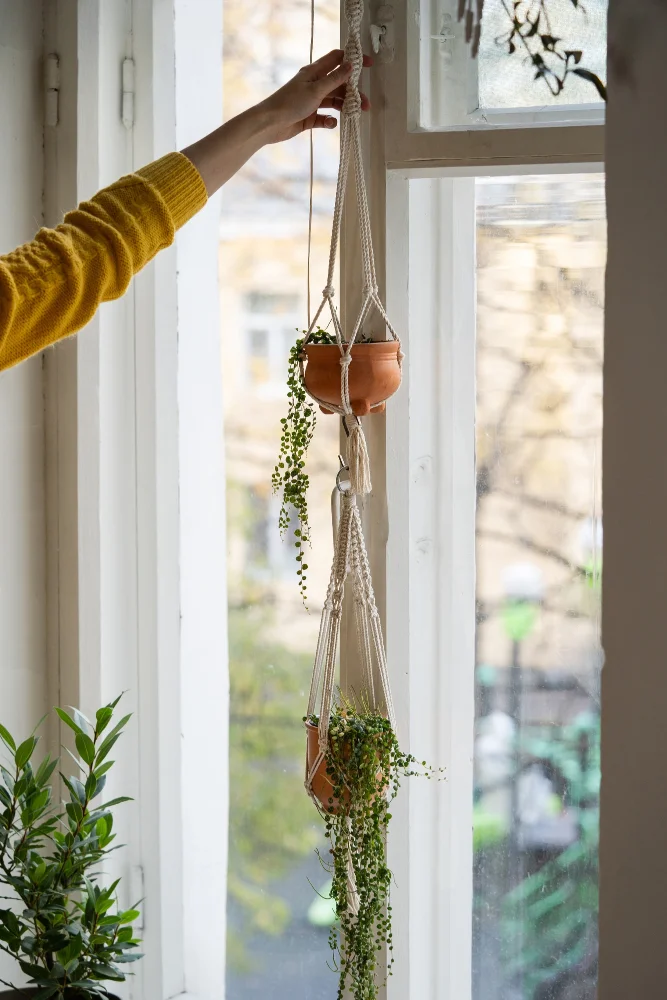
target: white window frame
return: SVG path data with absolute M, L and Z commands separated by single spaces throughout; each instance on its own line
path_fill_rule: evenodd
M 218 277 L 219 206 L 216 198 L 136 280 L 123 300 L 103 306 L 83 334 L 45 354 L 48 654 L 51 704 L 73 704 L 90 713 L 125 689 L 125 703 L 135 716 L 114 769 L 114 789 L 134 795 L 135 803 L 119 810 L 119 833 L 127 848 L 113 857 L 125 903 L 144 897 L 141 933 L 145 955 L 128 982 L 116 990 L 124 1000 L 221 1000 L 225 986 L 228 681 L 227 672 L 225 499 Z M 45 4 L 45 50 L 59 55 L 61 78 L 59 123 L 45 132 L 45 221 L 54 225 L 68 209 L 118 177 L 210 132 L 221 123 L 222 5 L 219 0 L 92 0 L 76 4 Z M 122 122 L 122 64 L 129 57 L 135 64 L 134 126 Z
M 427 10 L 428 0 L 394 5 L 393 60 L 380 63 L 366 82 L 374 109 L 365 122 L 365 151 L 381 287 L 406 349 L 403 386 L 383 416 L 374 416 L 367 426 L 375 488 L 363 515 L 378 602 L 383 619 L 401 744 L 448 770 L 446 783 L 412 781 L 398 799 L 388 850 L 396 881 L 393 906 L 396 964 L 385 993 L 389 1000 L 470 1000 L 472 985 L 472 773 L 474 705 L 475 553 L 474 423 L 475 419 L 474 178 L 479 175 L 599 170 L 604 160 L 604 131 L 597 108 L 568 113 L 567 124 L 557 124 L 557 112 L 523 109 L 480 124 L 468 115 L 465 128 L 423 129 L 414 69 L 421 42 L 415 12 Z M 345 232 L 354 232 L 354 204 L 349 198 L 342 247 L 342 317 L 354 312 L 361 291 L 353 241 L 346 247 Z M 352 625 L 343 628 L 342 684 L 359 685 Z M 371 1 L 367 19 L 373 24 L 380 2 Z M 456 58 L 472 58 L 463 45 Z M 410 186 L 419 177 L 427 183 Z

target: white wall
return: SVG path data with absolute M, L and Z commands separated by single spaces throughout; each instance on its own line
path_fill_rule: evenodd
M 667 962 L 665 904 L 667 897 L 667 510 L 667 466 L 664 443 L 667 432 L 667 312 L 665 288 L 667 258 L 667 7 L 656 0 L 610 0 L 610 47 L 607 164 L 609 244 L 606 312 L 604 390 L 604 521 L 603 640 L 606 658 L 603 680 L 600 956 L 599 1000 L 645 1000 L 667 996 Z
M 0 719 L 19 735 L 27 735 L 46 710 L 44 446 L 43 390 L 42 363 L 40 358 L 0 376 Z M 42 222 L 43 148 L 41 70 L 42 40 L 41 0 L 0 0 L 0 192 L 0 252 L 7 252 L 33 237 Z

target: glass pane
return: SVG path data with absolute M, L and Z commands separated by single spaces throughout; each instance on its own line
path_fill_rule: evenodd
M 521 125 L 522 117 L 511 113 L 530 110 L 530 116 L 522 121 L 564 124 L 581 120 L 583 105 L 590 106 L 587 120 L 601 120 L 604 106 L 593 83 L 573 73 L 568 73 L 563 91 L 557 97 L 544 79 L 537 79 L 531 54 L 541 56 L 548 67 L 563 76 L 563 54 L 568 51 L 582 53 L 578 67 L 596 74 L 603 83 L 606 79 L 606 24 L 608 0 L 587 0 L 576 5 L 570 0 L 555 0 L 547 4 L 539 0 L 484 0 L 480 48 L 478 58 L 473 58 L 470 45 L 466 43 L 464 25 L 458 18 L 459 0 L 421 0 L 419 44 L 409 47 L 409 58 L 415 60 L 410 71 L 410 85 L 419 89 L 419 125 L 425 128 L 465 128 Z M 514 11 L 522 24 L 522 38 L 515 34 L 511 40 L 514 51 L 509 53 Z M 549 38 L 556 38 L 556 52 L 548 53 Z M 540 20 L 535 36 L 529 33 L 539 14 Z
M 330 912 L 311 887 L 322 890 L 326 879 L 314 851 L 323 842 L 322 825 L 303 785 L 305 740 L 303 725 L 313 654 L 332 555 L 330 494 L 337 467 L 338 421 L 320 418 L 308 461 L 313 548 L 309 556 L 310 614 L 300 605 L 293 534 L 282 542 L 278 529 L 279 502 L 271 494 L 271 481 L 286 404 L 285 387 L 289 347 L 307 323 L 306 268 L 308 221 L 309 140 L 303 136 L 286 145 L 264 149 L 223 191 L 220 253 L 228 503 L 228 562 L 231 688 L 227 1000 L 335 1000 L 337 977 L 327 971 Z M 307 61 L 309 48 L 309 5 L 300 0 L 224 0 L 225 118 L 230 118 L 283 83 Z M 315 288 L 324 287 L 338 154 L 336 135 L 321 129 L 315 136 L 316 180 L 312 270 Z M 339 19 L 338 0 L 318 0 L 316 48 L 323 53 L 338 45 Z
M 477 623 L 474 848 L 474 1000 L 594 1000 L 596 994 L 600 735 L 600 573 L 602 556 L 601 475 L 603 302 L 606 237 L 603 177 L 597 175 L 482 179 L 477 182 Z
M 556 98 L 543 80 L 535 80 L 535 71 L 519 40 L 515 39 L 517 51 L 510 57 L 505 39 L 509 34 L 511 22 L 504 5 L 493 0 L 487 0 L 484 11 L 479 59 L 479 107 L 486 109 L 497 108 L 501 109 L 557 105 L 593 104 L 599 102 L 599 96 L 591 82 L 573 75 L 568 76 L 563 93 Z M 564 50 L 582 50 L 581 65 L 595 73 L 604 81 L 606 74 L 606 25 L 608 0 L 589 0 L 576 6 L 569 0 L 561 0 L 560 3 L 545 5 L 551 17 L 548 23 L 544 17 L 540 27 L 540 33 L 553 35 L 562 40 L 560 47 Z M 540 2 L 527 2 L 523 1 L 519 12 L 532 21 L 543 6 Z

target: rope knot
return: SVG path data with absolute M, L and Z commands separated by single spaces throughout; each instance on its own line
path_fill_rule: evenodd
M 327 284 L 323 290 L 323 298 L 330 300 L 334 298 L 335 294 L 335 290 L 332 284 Z
M 349 367 L 352 360 L 349 350 L 344 352 L 345 353 L 341 356 L 340 363 L 341 367 L 345 368 Z
M 357 88 L 352 88 L 348 87 L 343 105 L 343 114 L 349 117 L 360 117 L 362 109 L 361 102 L 361 97 Z

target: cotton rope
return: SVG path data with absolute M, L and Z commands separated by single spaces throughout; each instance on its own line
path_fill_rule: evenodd
M 309 205 L 307 251 L 307 313 L 309 327 L 312 319 L 311 300 L 311 275 L 312 241 L 314 198 L 314 144 L 313 129 L 309 129 Z M 309 63 L 313 64 L 314 54 L 315 26 L 315 0 L 311 0 L 310 11 L 311 18 L 310 29 Z
M 309 328 L 303 347 L 307 346 L 326 303 L 330 308 L 341 364 L 341 408 L 308 394 L 319 404 L 340 413 L 348 438 L 348 464 L 341 469 L 332 505 L 332 516 L 334 531 L 334 558 L 320 625 L 307 711 L 308 718 L 316 713 L 319 704 L 318 753 L 311 766 L 306 762 L 305 787 L 317 807 L 321 808 L 312 788 L 314 777 L 325 759 L 328 747 L 329 725 L 334 696 L 337 652 L 339 644 L 345 582 L 351 573 L 357 639 L 360 652 L 364 695 L 372 709 L 383 711 L 394 730 L 396 725 L 380 617 L 377 609 L 357 498 L 371 492 L 370 463 L 361 421 L 354 415 L 349 394 L 349 367 L 352 361 L 351 349 L 372 307 L 377 309 L 398 346 L 399 367 L 403 359 L 398 337 L 387 316 L 378 291 L 362 156 L 360 123 L 361 103 L 359 84 L 363 61 L 360 31 L 364 7 L 363 0 L 345 0 L 345 15 L 350 29 L 344 56 L 354 67 L 346 91 L 341 119 L 341 156 L 336 193 L 327 283 L 320 306 L 314 317 L 310 319 L 310 259 L 311 255 L 313 162 L 311 149 L 311 179 L 308 254 L 308 294 Z M 344 340 L 335 304 L 333 282 L 351 156 L 354 166 L 362 252 L 363 296 L 360 311 L 348 342 Z M 352 853 L 348 846 L 347 873 L 348 910 L 356 916 L 360 909 Z M 315 3 L 311 2 L 311 62 Z M 300 357 L 301 378 L 304 383 L 304 363 L 306 356 L 303 351 Z M 348 472 L 348 482 L 339 482 L 343 470 Z
M 329 723 L 334 698 L 337 650 L 339 642 L 345 582 L 351 572 L 353 580 L 353 599 L 357 637 L 361 660 L 364 689 L 370 705 L 383 711 L 395 729 L 395 712 L 389 684 L 386 656 L 379 613 L 377 609 L 356 495 L 350 490 L 345 490 L 341 495 L 340 511 L 332 569 L 321 619 L 307 711 L 309 717 L 319 711 L 318 736 L 319 752 L 311 767 L 306 767 L 306 788 L 313 799 L 312 781 L 325 756 L 328 744 Z M 376 693 L 376 679 L 379 689 Z
M 305 386 L 305 348 L 309 342 L 324 308 L 328 304 L 331 314 L 336 341 L 341 354 L 341 407 L 322 400 L 306 390 L 310 397 L 321 406 L 348 419 L 354 416 L 349 394 L 349 366 L 352 361 L 351 350 L 372 308 L 377 309 L 394 341 L 398 343 L 399 367 L 403 359 L 399 338 L 388 317 L 379 295 L 363 162 L 361 135 L 361 98 L 359 83 L 363 65 L 361 30 L 365 0 L 345 0 L 344 9 L 348 27 L 348 38 L 344 55 L 352 67 L 341 114 L 340 162 L 335 200 L 327 280 L 320 306 L 311 320 L 300 357 L 301 379 Z M 349 338 L 345 340 L 335 304 L 334 279 L 345 197 L 351 158 L 355 180 L 360 234 L 363 282 L 361 307 Z M 361 422 L 355 419 L 353 428 L 346 425 L 348 433 L 348 459 L 352 492 L 361 495 L 371 492 L 370 464 Z M 375 403 L 374 408 L 381 405 L 383 400 Z

